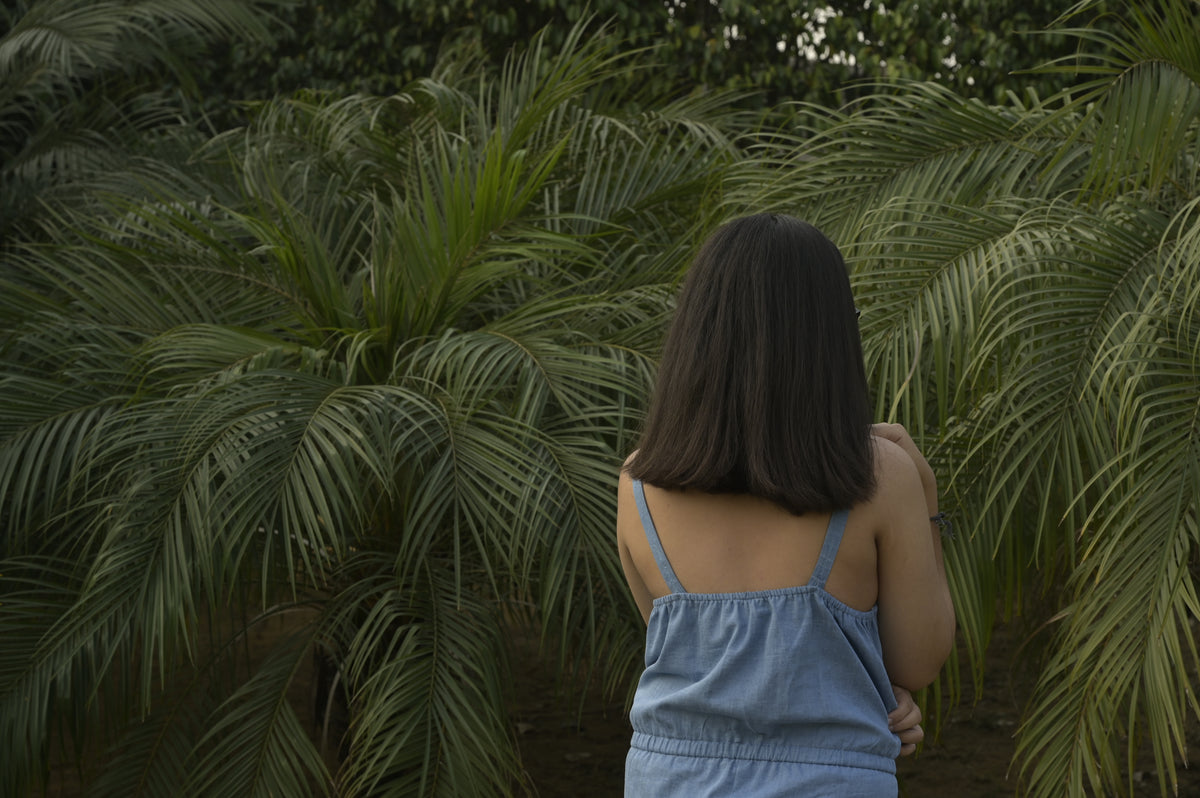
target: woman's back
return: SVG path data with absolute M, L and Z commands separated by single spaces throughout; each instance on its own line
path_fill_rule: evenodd
M 735 593 L 805 585 L 816 565 L 831 513 L 810 513 L 798 517 L 767 500 L 746 494 L 713 494 L 696 491 L 666 491 L 647 484 L 644 491 L 662 544 L 682 584 L 692 593 Z M 875 538 L 868 512 L 854 512 L 848 517 L 845 532 L 825 589 L 852 609 L 869 610 L 876 602 L 877 591 Z M 621 501 L 618 531 L 652 599 L 669 593 L 652 555 L 633 501 Z M 632 499 L 632 480 L 624 473 L 619 488 L 624 499 Z
M 888 729 L 886 715 L 895 705 L 883 661 L 874 607 L 861 610 L 847 605 L 824 590 L 832 565 L 839 559 L 848 512 L 787 521 L 745 497 L 683 497 L 664 513 L 664 524 L 693 523 L 698 549 L 723 548 L 724 552 L 708 550 L 709 559 L 680 557 L 697 566 L 687 588 L 666 551 L 646 493 L 663 500 L 656 506 L 672 506 L 670 494 L 624 479 L 631 493 L 649 556 L 666 592 L 654 600 L 648 624 L 645 663 L 631 715 L 634 733 L 626 766 L 627 796 L 735 795 L 756 798 L 790 795 L 884 796 L 895 793 L 894 761 L 901 743 Z M 789 541 L 801 550 L 799 561 L 809 561 L 806 580 L 786 579 Z M 707 566 L 714 561 L 729 564 L 726 574 Z M 780 543 L 773 563 L 770 553 Z
M 915 691 L 933 681 L 952 644 L 954 617 L 942 566 L 939 539 L 926 518 L 936 511 L 936 484 L 928 467 L 901 426 L 881 424 L 874 427 L 875 490 L 871 498 L 855 505 L 849 513 L 844 539 L 828 576 L 826 591 L 849 607 L 863 611 L 877 605 L 886 665 L 892 682 Z M 752 591 L 805 584 L 816 562 L 829 513 L 810 512 L 797 516 L 767 500 L 746 494 L 710 494 L 689 490 L 665 490 L 646 485 L 649 504 L 665 550 L 688 592 L 729 592 Z M 617 544 L 627 580 L 644 619 L 648 621 L 653 600 L 669 592 L 653 557 L 635 504 L 630 473 L 622 472 L 618 489 Z

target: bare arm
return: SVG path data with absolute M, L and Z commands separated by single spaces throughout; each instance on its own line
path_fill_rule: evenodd
M 645 622 L 648 623 L 653 597 L 637 569 L 627 543 L 627 536 L 641 533 L 641 523 L 635 503 L 632 490 L 632 481 L 627 472 L 622 471 L 619 478 L 618 491 L 617 544 L 622 566 L 629 588 Z M 636 452 L 626 460 L 626 464 L 634 458 Z
M 878 493 L 872 502 L 880 509 L 882 530 L 877 537 L 879 583 L 879 623 L 885 663 L 892 682 L 913 691 L 932 683 L 953 646 L 955 616 L 943 564 L 940 531 L 929 519 L 938 512 L 936 480 L 930 467 L 901 425 L 874 425 L 880 476 Z

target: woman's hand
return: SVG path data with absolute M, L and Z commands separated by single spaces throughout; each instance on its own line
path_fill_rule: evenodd
M 922 717 L 921 711 L 914 701 L 910 692 L 906 689 L 893 683 L 892 688 L 898 704 L 897 708 L 888 715 L 889 729 L 899 737 L 901 742 L 900 756 L 907 756 L 915 752 L 917 744 L 924 740 L 924 732 L 920 724 Z

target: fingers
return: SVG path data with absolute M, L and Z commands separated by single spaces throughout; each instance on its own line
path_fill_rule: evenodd
M 884 423 L 873 423 L 871 429 L 872 434 L 898 443 L 902 440 L 910 437 L 902 424 Z
M 876 437 L 888 440 L 898 445 L 913 458 L 921 456 L 911 436 L 902 424 L 876 423 L 871 426 L 871 434 Z
M 907 756 L 914 753 L 918 744 L 924 740 L 924 731 L 919 724 L 897 734 L 901 742 L 900 756 Z
M 891 731 L 899 735 L 909 729 L 918 728 L 922 719 L 922 715 L 919 708 L 911 704 L 911 709 L 901 714 L 897 714 L 898 710 L 888 715 L 888 724 Z
M 901 743 L 900 756 L 907 756 L 914 753 L 918 744 L 924 740 L 924 731 L 920 724 L 923 716 L 919 707 L 914 701 L 910 692 L 906 689 L 897 685 L 891 685 L 897 701 L 897 708 L 888 714 L 889 729 L 896 733 Z
M 922 719 L 922 712 L 913 699 L 910 691 L 903 687 L 893 684 L 892 687 L 898 706 L 888 714 L 889 729 L 896 732 L 918 725 Z
M 915 461 L 919 458 L 924 459 L 917 448 L 911 436 L 902 424 L 876 423 L 871 426 L 871 434 L 878 438 L 884 439 L 896 444 L 910 456 Z

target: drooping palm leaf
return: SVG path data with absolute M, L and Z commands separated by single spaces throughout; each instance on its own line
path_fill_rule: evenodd
M 748 205 L 762 195 L 770 205 L 801 214 L 828 228 L 847 253 L 861 307 L 864 344 L 881 415 L 898 418 L 919 433 L 942 477 L 943 507 L 954 516 L 961 536 L 945 548 L 959 620 L 977 667 L 997 608 L 1030 607 L 1030 590 L 1040 587 L 1053 644 L 1020 733 L 1018 759 L 1028 795 L 1131 793 L 1134 756 L 1148 737 L 1165 794 L 1185 748 L 1185 719 L 1196 714 L 1192 623 L 1196 613 L 1193 561 L 1196 531 L 1197 296 L 1197 139 L 1195 2 L 1184 0 L 1131 8 L 1119 34 L 1072 30 L 1085 46 L 1080 74 L 1098 76 L 1056 98 L 986 107 L 924 85 L 877 97 L 841 113 L 814 113 L 810 136 L 765 140 L 760 165 L 740 171 L 733 197 Z M 769 180 L 764 196 L 754 186 Z
M 69 730 L 87 745 L 105 722 L 115 743 L 86 775 L 98 794 L 149 794 L 186 772 L 185 792 L 335 789 L 353 794 L 498 795 L 518 790 L 522 778 L 505 717 L 505 627 L 535 622 L 559 648 L 562 668 L 598 668 L 613 688 L 637 657 L 637 623 L 611 543 L 615 470 L 636 426 L 674 283 L 737 152 L 721 99 L 663 102 L 663 114 L 628 113 L 606 81 L 637 64 L 581 30 L 554 59 L 538 47 L 503 71 L 467 80 L 451 64 L 396 98 L 294 98 L 265 103 L 245 130 L 219 136 L 195 153 L 194 166 L 140 171 L 48 212 L 64 223 L 45 228 L 42 244 L 17 245 L 2 300 L 7 395 L 0 445 L 0 486 L 9 517 L 3 570 L 30 576 L 6 585 L 0 627 L 31 644 L 0 659 L 0 717 L 21 766 L 10 771 L 15 795 L 37 782 L 51 744 L 54 703 L 87 705 L 89 686 L 122 672 Z M 287 692 L 314 649 L 329 661 L 339 691 L 319 697 L 325 707 L 345 698 L 347 735 L 324 750 L 342 752 L 328 775 Z M 281 600 L 308 605 L 301 641 L 262 663 L 240 650 L 265 608 Z M 72 553 L 84 558 L 56 593 L 36 563 L 67 567 Z M 45 614 L 30 613 L 45 592 Z

